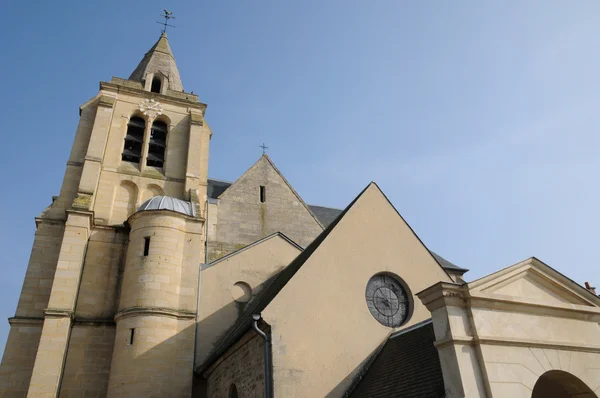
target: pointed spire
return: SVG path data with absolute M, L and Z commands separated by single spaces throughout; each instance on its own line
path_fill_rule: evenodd
M 141 81 L 145 80 L 148 74 L 160 72 L 168 79 L 168 88 L 175 91 L 183 91 L 183 87 L 173 54 L 169 45 L 166 33 L 163 32 L 158 40 L 154 45 L 144 56 L 139 64 L 129 77 L 129 80 Z

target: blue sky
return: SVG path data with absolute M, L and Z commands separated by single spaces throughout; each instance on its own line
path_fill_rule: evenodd
M 208 105 L 207 118 L 213 130 L 209 175 L 232 181 L 261 156 L 258 146 L 265 141 L 272 159 L 307 203 L 344 208 L 369 181 L 375 180 L 429 248 L 471 271 L 467 275 L 471 280 L 534 255 L 581 284 L 587 280 L 600 286 L 600 270 L 597 258 L 599 214 L 600 90 L 600 1 L 534 1 L 524 2 L 478 1 L 429 2 L 328 0 L 280 1 L 147 1 L 91 2 L 11 2 L 4 5 L 4 50 L 0 67 L 4 149 L 0 164 L 4 172 L 1 200 L 0 251 L 4 274 L 0 282 L 0 319 L 14 314 L 34 235 L 34 218 L 57 196 L 78 119 L 78 107 L 97 93 L 99 80 L 128 76 L 161 33 L 156 22 L 163 7 L 174 11 L 176 28 L 169 30 L 169 40 L 176 57 L 185 89 L 194 92 Z M 0 351 L 10 328 L 4 320 L 0 327 Z

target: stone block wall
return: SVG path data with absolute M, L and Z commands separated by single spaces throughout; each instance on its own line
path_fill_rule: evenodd
M 134 316 L 118 319 L 107 397 L 189 397 L 191 393 L 193 376 L 194 320 L 179 320 L 174 317 L 166 315 L 147 315 L 145 316 Z M 135 329 L 133 342 L 131 342 L 131 329 Z
M 94 228 L 91 232 L 87 248 L 85 262 L 79 290 L 75 315 L 77 320 L 91 320 L 112 321 L 117 309 L 121 279 L 124 265 L 124 252 L 128 239 L 127 231 L 110 228 Z
M 216 224 L 216 228 L 210 228 L 214 236 L 209 236 L 209 260 L 217 259 L 239 248 L 256 241 L 275 232 L 281 232 L 303 247 L 307 246 L 323 229 L 299 197 L 266 156 L 263 156 L 245 173 L 226 190 L 219 200 L 218 211 L 209 210 L 209 226 Z M 260 186 L 264 187 L 264 195 L 261 202 Z
M 27 393 L 39 343 L 42 330 L 42 321 L 24 322 L 19 322 L 12 320 L 11 326 L 6 347 L 3 355 L 2 364 L 0 367 L 0 397 L 7 398 L 25 397 Z
M 206 393 L 205 397 L 216 398 L 229 398 L 230 390 L 234 384 L 239 397 L 250 398 L 263 398 L 265 393 L 264 354 L 264 339 L 253 330 L 251 330 L 225 353 L 209 371 L 206 386 Z
M 80 323 L 76 323 L 71 330 L 69 345 L 59 396 L 61 398 L 81 397 L 98 398 L 106 398 L 112 354 L 115 336 L 115 324 Z
M 16 317 L 43 317 L 43 310 L 47 308 L 54 277 L 64 230 L 64 223 L 60 222 L 50 222 L 44 221 L 39 223 L 36 233 L 26 274 L 16 312 Z

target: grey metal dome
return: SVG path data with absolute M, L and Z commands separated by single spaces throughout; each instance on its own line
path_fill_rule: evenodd
M 155 196 L 142 204 L 138 209 L 138 211 L 153 210 L 168 210 L 173 211 L 190 216 L 195 217 L 195 211 L 194 207 L 190 202 L 175 198 L 167 196 Z

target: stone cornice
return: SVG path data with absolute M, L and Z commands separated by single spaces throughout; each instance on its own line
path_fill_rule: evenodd
M 178 310 L 166 308 L 156 307 L 132 307 L 121 310 L 117 313 L 114 318 L 117 323 L 120 319 L 135 316 L 160 316 L 183 320 L 193 320 L 196 316 L 196 312 Z
M 74 313 L 72 310 L 48 308 L 44 310 L 44 314 L 45 318 L 68 318 L 73 319 L 74 315 Z
M 416 294 L 422 302 L 431 312 L 444 306 L 449 307 L 471 308 L 472 310 L 487 309 L 529 314 L 554 316 L 566 318 L 587 319 L 591 316 L 600 320 L 600 309 L 596 307 L 573 304 L 546 303 L 539 301 L 527 300 L 517 297 L 488 294 L 470 290 L 467 284 L 462 285 L 440 282 Z
M 127 93 L 146 98 L 151 97 L 159 98 L 164 103 L 170 103 L 176 105 L 183 105 L 197 109 L 201 109 L 203 114 L 207 106 L 207 105 L 197 100 L 196 94 L 184 93 L 194 99 L 190 99 L 178 98 L 177 97 L 150 92 L 142 89 L 131 87 L 111 82 L 100 82 L 100 90 L 105 90 L 110 91 Z
M 191 125 L 195 125 L 202 126 L 204 122 L 203 113 L 202 111 L 198 112 L 199 111 L 190 110 L 189 115 L 190 113 L 190 123 Z
M 439 349 L 451 345 L 491 345 L 510 346 L 553 349 L 560 349 L 574 351 L 600 353 L 600 345 L 586 344 L 585 346 L 580 344 L 574 344 L 569 342 L 555 341 L 546 341 L 531 339 L 519 339 L 502 337 L 490 336 L 468 337 L 470 336 L 457 336 L 438 340 L 434 342 L 435 347 Z
M 14 317 L 8 318 L 8 321 L 11 326 L 14 325 L 22 325 L 24 326 L 29 325 L 40 326 L 43 324 L 44 318 L 42 317 L 22 317 L 16 316 Z
M 163 209 L 153 209 L 149 210 L 138 211 L 134 213 L 128 218 L 128 222 L 131 224 L 131 220 L 132 220 L 141 216 L 154 215 L 163 215 L 174 216 L 182 218 L 191 221 L 203 222 L 206 220 L 200 216 L 195 217 L 188 215 L 173 210 Z M 192 232 L 187 229 L 163 226 L 160 228 L 166 228 L 173 229 L 185 232 Z
M 111 108 L 113 107 L 116 101 L 116 98 L 112 97 L 113 96 L 102 95 L 99 100 L 98 105 L 106 107 Z

